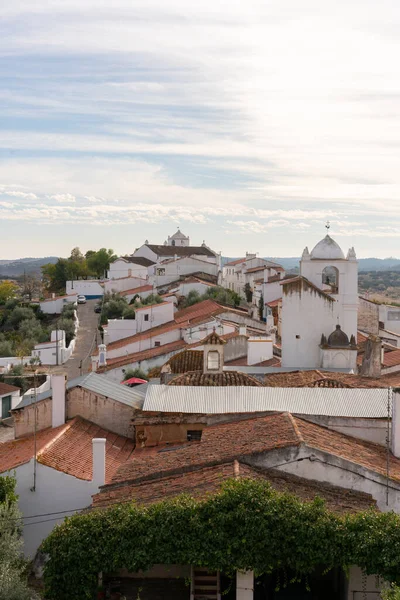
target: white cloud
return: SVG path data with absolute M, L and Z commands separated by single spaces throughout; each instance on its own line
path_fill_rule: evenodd
M 60 203 L 75 203 L 76 199 L 74 195 L 67 193 L 63 193 L 65 194 L 57 194 L 50 196 L 50 200 L 54 200 Z

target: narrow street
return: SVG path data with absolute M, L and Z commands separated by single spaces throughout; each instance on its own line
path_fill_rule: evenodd
M 86 304 L 78 306 L 77 310 L 79 322 L 79 326 L 75 349 L 71 357 L 65 364 L 55 367 L 48 367 L 48 371 L 52 373 L 66 373 L 68 379 L 72 379 L 89 372 L 91 364 L 91 355 L 93 351 L 100 342 L 100 335 L 98 331 L 99 314 L 95 313 L 94 309 L 99 300 L 88 300 Z

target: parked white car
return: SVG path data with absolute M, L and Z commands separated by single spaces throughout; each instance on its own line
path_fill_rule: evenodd
M 77 303 L 80 304 L 85 304 L 86 302 L 87 301 L 85 296 L 83 295 L 78 295 L 77 299 Z

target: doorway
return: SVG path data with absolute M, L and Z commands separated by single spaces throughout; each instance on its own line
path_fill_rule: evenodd
M 321 566 L 308 576 L 307 582 L 304 578 L 301 582 L 289 582 L 294 578 L 295 574 L 291 571 L 287 571 L 286 577 L 284 572 L 276 573 L 259 577 L 255 580 L 254 595 L 254 600 L 346 600 L 346 595 L 347 581 L 344 573 L 342 569 L 332 569 L 326 574 Z M 284 581 L 288 582 L 285 588 Z
M 1 419 L 5 419 L 10 417 L 11 403 L 11 395 L 7 396 L 6 396 L 1 399 Z

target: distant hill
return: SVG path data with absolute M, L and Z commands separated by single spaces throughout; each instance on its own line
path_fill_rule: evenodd
M 383 259 L 375 258 L 362 258 L 358 260 L 358 267 L 359 271 L 400 271 L 400 259 L 391 257 Z M 281 265 L 287 270 L 293 270 L 299 267 L 300 257 L 265 257 L 266 259 Z M 235 258 L 222 257 L 223 264 L 232 260 L 235 260 Z
M 18 277 L 24 274 L 40 274 L 42 266 L 49 263 L 57 263 L 58 257 L 50 256 L 52 257 L 34 258 L 25 258 L 13 260 L 0 260 L 0 277 Z

